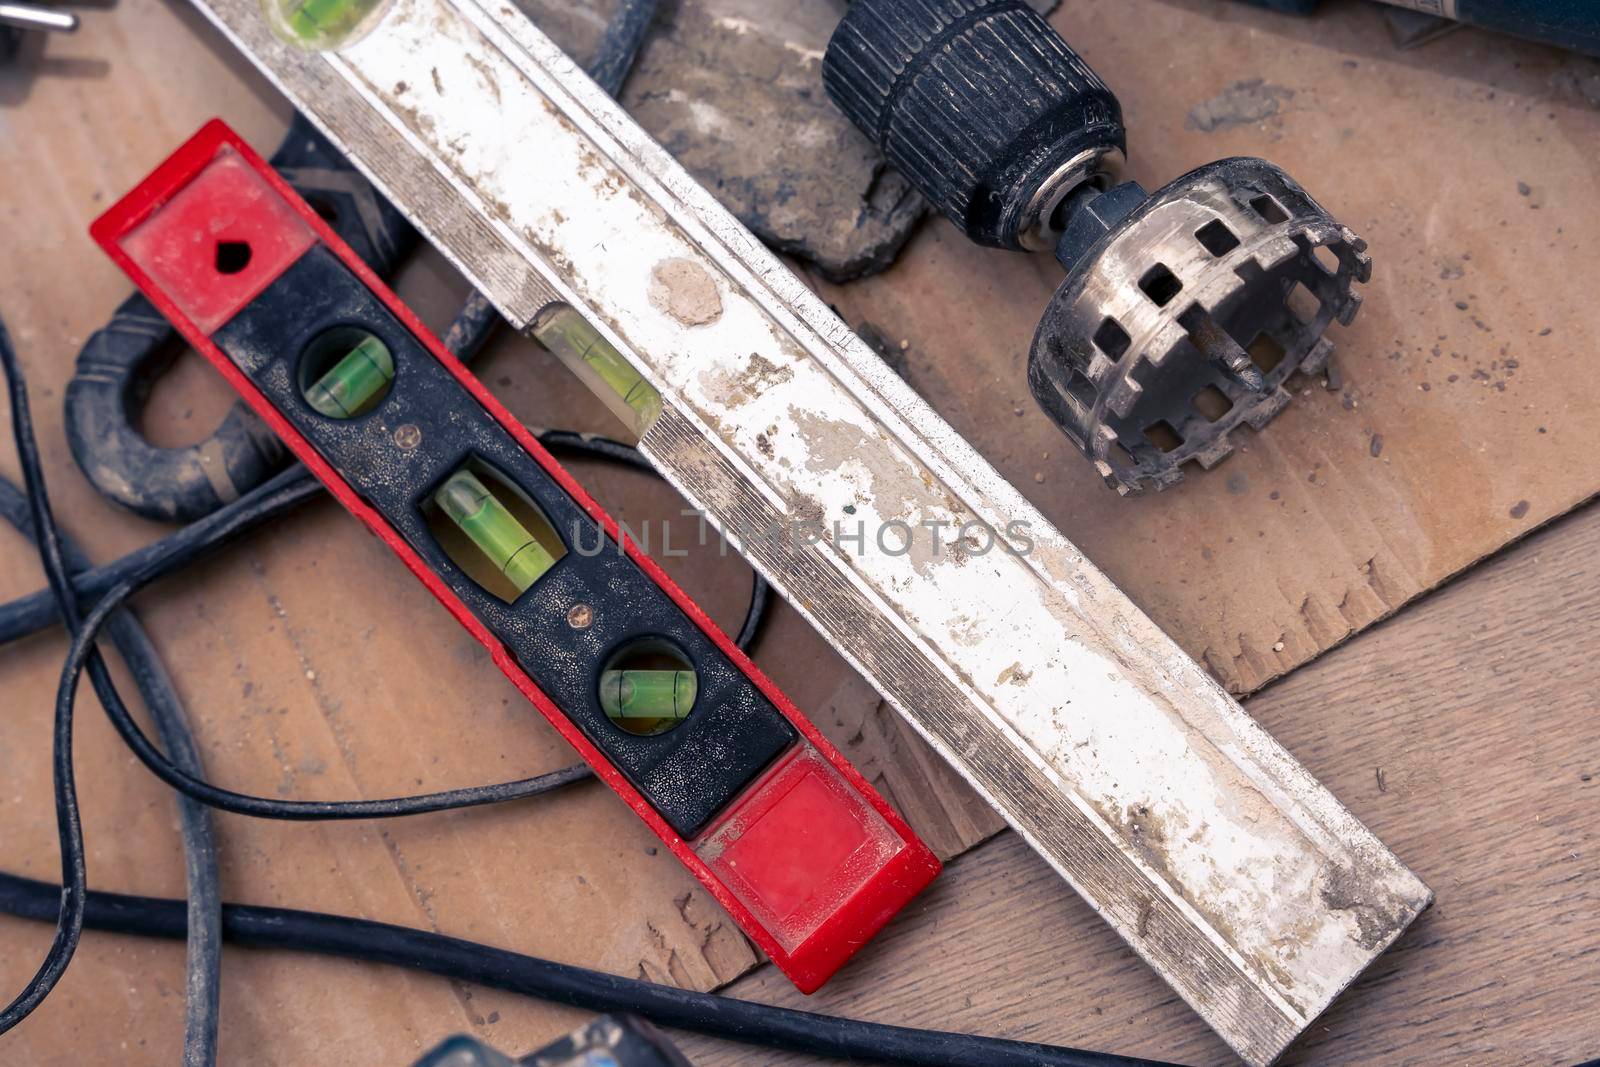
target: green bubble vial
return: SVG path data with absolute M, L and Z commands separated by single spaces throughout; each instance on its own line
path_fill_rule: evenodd
M 555 305 L 540 315 L 530 332 L 534 339 L 561 359 L 621 419 L 641 436 L 661 411 L 661 396 L 610 342 L 580 313 L 568 305 Z
M 680 721 L 686 718 L 693 706 L 697 691 L 697 674 L 688 670 L 605 670 L 601 674 L 600 695 L 602 708 L 612 720 L 632 720 L 647 719 Z
M 305 389 L 305 399 L 319 413 L 335 419 L 350 419 L 371 410 L 386 394 L 395 374 L 393 359 L 387 347 L 377 337 L 367 334 L 351 347 L 343 357 Z
M 452 475 L 433 496 L 440 509 L 521 593 L 530 587 L 554 565 L 555 558 L 473 473 L 464 469 Z
M 390 0 L 263 0 L 267 15 L 277 32 L 291 43 L 311 50 L 331 50 L 352 42 L 377 19 L 371 18 L 378 9 L 387 6 Z

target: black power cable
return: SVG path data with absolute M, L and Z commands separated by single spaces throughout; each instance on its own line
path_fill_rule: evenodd
M 220 991 L 221 891 L 215 840 L 209 808 L 192 799 L 177 793 L 186 876 L 187 924 L 184 1067 L 208 1067 L 216 1061 Z M 116 612 L 107 632 L 127 666 L 173 762 L 196 776 L 204 771 L 183 707 L 151 641 L 131 611 Z M 6 479 L 0 477 L 0 514 L 26 537 L 34 538 L 27 495 Z M 88 564 L 85 556 L 63 537 L 63 551 L 72 568 L 81 571 Z
M 598 1012 L 629 1012 L 663 1025 L 750 1044 L 848 1060 L 919 1067 L 1172 1067 L 1155 1061 L 1017 1041 L 872 1023 L 684 990 L 537 958 L 431 932 L 368 920 L 291 909 L 224 904 L 223 936 L 237 945 L 306 951 L 398 966 Z M 167 938 L 182 937 L 185 902 L 90 891 L 85 922 L 95 930 Z M 0 872 L 0 910 L 48 922 L 58 887 Z
M 147 739 L 127 710 L 102 664 L 94 663 L 90 673 L 117 730 L 152 771 L 194 801 L 243 814 L 288 819 L 334 819 L 399 816 L 507 801 L 533 796 L 590 776 L 587 766 L 578 765 L 530 779 L 392 800 L 341 802 L 296 802 L 250 796 L 212 787 L 198 772 L 198 765 L 183 766 L 168 759 Z M 137 588 L 175 570 L 318 494 L 321 487 L 303 467 L 287 471 L 218 512 L 113 564 L 80 575 L 74 590 L 80 597 L 102 600 L 109 584 L 116 592 L 106 610 L 95 612 L 94 633 L 119 615 L 115 609 Z M 652 465 L 634 448 L 602 437 L 552 429 L 537 436 L 548 449 L 617 462 L 659 477 Z M 22 381 L 8 337 L 1 336 L 18 435 L 26 425 L 29 441 L 18 440 L 19 453 L 34 476 L 25 506 L 32 506 L 34 484 L 43 487 Z M 0 643 L 46 625 L 57 608 L 51 591 L 0 607 Z M 468 302 L 448 334 L 458 354 L 472 355 L 496 322 L 481 299 Z M 736 640 L 746 650 L 757 636 L 770 600 L 770 589 L 758 573 L 754 576 L 751 600 Z M 129 647 L 142 643 L 145 654 L 123 652 L 137 678 L 166 675 L 142 635 L 128 640 Z M 69 837 L 74 836 L 76 803 L 69 774 L 57 776 L 58 814 Z M 189 1029 L 198 1036 L 215 1029 L 215 1011 L 201 1012 L 205 1001 L 216 1002 L 208 983 L 200 983 L 196 1012 L 208 1017 Z M 59 979 L 60 970 L 44 967 L 34 980 L 45 993 Z M 64 931 L 75 946 L 70 894 L 63 896 Z M 146 702 L 154 711 L 170 702 L 182 723 L 177 702 L 146 691 Z M 79 643 L 78 672 L 85 654 L 97 662 L 92 636 Z M 64 838 L 63 863 L 82 863 L 78 851 Z M 38 1004 L 25 993 L 13 1006 L 21 1011 L 17 1021 Z M 71 957 L 71 948 L 52 945 L 52 956 Z M 195 895 L 198 902 L 217 895 L 200 885 Z M 0 1016 L 0 1034 L 11 1025 L 9 1013 Z M 65 721 L 57 725 L 70 735 L 70 700 Z M 169 750 L 183 743 L 164 736 Z
M 63 874 L 57 933 L 40 968 L 18 996 L 0 1014 L 0 1035 L 26 1017 L 57 984 L 74 952 L 81 933 L 84 894 L 87 890 L 82 834 L 71 754 L 73 704 L 79 677 L 86 664 L 98 695 L 121 736 L 153 772 L 186 795 L 209 806 L 258 817 L 306 820 L 392 817 L 500 802 L 533 796 L 587 777 L 593 772 L 582 764 L 521 781 L 400 798 L 346 802 L 286 801 L 221 790 L 172 762 L 149 741 L 125 706 L 93 642 L 128 597 L 192 552 L 194 545 L 180 539 L 148 557 L 95 605 L 87 622 L 82 618 L 66 567 L 61 536 L 51 510 L 21 366 L 3 323 L 0 319 L 0 359 L 9 390 L 14 436 L 26 484 L 29 519 L 53 597 L 74 642 L 58 689 L 53 744 L 53 781 Z M 232 509 L 228 519 L 211 527 L 212 536 L 223 542 L 260 521 L 255 507 Z M 260 510 L 273 510 L 281 503 L 270 496 L 259 501 Z M 278 493 L 299 491 L 293 486 Z
M 220 788 L 174 764 L 150 741 L 131 714 L 94 647 L 99 634 L 127 598 L 209 546 L 226 542 L 262 522 L 262 516 L 281 512 L 285 498 L 301 499 L 302 486 L 286 472 L 262 488 L 276 487 L 245 506 L 230 506 L 221 521 L 202 520 L 207 535 L 199 542 L 174 536 L 157 543 L 155 552 L 142 554 L 113 587 L 98 598 L 86 620 L 75 617 L 69 626 L 72 638 L 58 695 L 58 709 L 70 720 L 79 674 L 87 667 L 94 688 L 115 728 L 145 766 L 173 788 L 211 807 L 253 817 L 306 821 L 397 817 L 524 799 L 588 777 L 592 772 L 581 764 L 528 779 L 398 798 L 348 801 L 297 801 L 255 796 Z M 32 432 L 21 372 L 8 340 L 2 339 L 19 449 L 31 499 L 44 493 L 43 474 Z M 654 471 L 636 450 L 611 440 L 563 431 L 546 431 L 539 438 L 553 449 L 576 451 Z M 747 647 L 757 634 L 769 599 L 766 585 L 758 577 L 740 635 L 741 647 Z M 59 555 L 59 531 L 53 522 L 34 519 L 42 556 L 50 550 Z
M 81 822 L 76 794 L 72 755 L 72 723 L 70 706 L 62 713 L 59 702 L 54 722 L 52 748 L 53 788 L 62 870 L 55 935 L 43 961 L 26 986 L 0 1014 L 0 1035 L 6 1032 L 28 1015 L 57 984 L 72 956 L 82 932 L 87 886 Z M 22 457 L 30 521 L 49 582 L 69 629 L 76 630 L 79 616 L 66 573 L 59 540 L 40 471 L 22 372 L 4 322 L 0 319 L 0 357 L 9 390 L 14 435 L 19 447 L 28 446 Z

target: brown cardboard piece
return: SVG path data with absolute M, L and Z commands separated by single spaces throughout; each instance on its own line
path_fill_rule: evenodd
M 1055 21 L 1119 90 L 1133 135 L 1133 174 L 1152 186 L 1213 157 L 1248 151 L 1276 158 L 1372 243 L 1378 269 L 1361 320 L 1339 337 L 1340 391 L 1313 388 L 1246 451 L 1173 493 L 1127 502 L 1104 490 L 1025 395 L 1025 344 L 1058 272 L 1051 262 L 971 249 L 943 222 L 924 226 L 900 265 L 884 277 L 827 293 L 854 324 L 868 319 L 906 347 L 911 382 L 1174 635 L 1236 689 L 1253 688 L 1596 491 L 1600 470 L 1583 445 L 1600 390 L 1590 373 L 1597 323 L 1570 265 L 1600 238 L 1594 156 L 1600 114 L 1562 87 L 1569 60 L 1552 51 L 1467 32 L 1418 53 L 1392 54 L 1377 12 L 1346 6 L 1306 23 L 1224 3 L 1128 0 L 1118 5 L 1068 5 Z M 296 797 L 375 797 L 512 778 L 565 765 L 573 756 L 422 588 L 331 502 L 322 501 L 144 595 L 137 604 L 190 709 L 211 778 L 239 789 Z M 40 64 L 0 71 L 0 306 L 25 361 L 58 515 L 94 559 L 107 560 L 166 532 L 105 505 L 78 475 L 61 434 L 61 394 L 78 347 L 129 289 L 86 237 L 87 222 L 213 114 L 270 152 L 286 123 L 286 106 L 187 5 L 130 0 L 86 11 L 80 36 L 47 42 Z M 544 801 L 386 823 L 299 825 L 219 818 L 227 898 L 337 911 L 417 925 L 614 971 L 710 989 L 756 961 L 740 935 L 609 792 L 591 783 Z M 232 951 L 225 968 L 223 1062 L 401 1064 L 447 1033 L 468 1029 L 509 1050 L 525 1051 L 578 1022 L 579 1013 L 400 972 L 286 954 Z M 996 823 L 808 627 L 780 608 L 756 659 L 947 855 L 994 831 Z M 91 934 L 56 996 L 4 1043 L 9 1063 L 71 1064 L 115 1050 L 123 1063 L 173 1062 L 182 1036 L 182 947 Z M 77 755 L 93 886 L 172 896 L 183 887 L 172 799 L 128 754 L 87 695 L 81 702 Z M 63 640 L 55 633 L 0 650 L 0 849 L 7 869 L 45 879 L 57 874 L 48 774 L 49 712 Z M 520 418 L 615 433 L 602 407 L 534 345 L 503 337 L 478 371 Z M 158 443 L 191 441 L 209 430 L 233 396 L 203 364 L 188 358 L 158 387 L 145 422 Z M 698 552 L 662 561 L 725 627 L 736 627 L 749 581 L 739 561 Z M 676 516 L 677 498 L 638 474 L 582 463 L 577 474 L 620 519 Z M 462 288 L 435 256 L 423 256 L 399 287 L 430 323 L 442 326 Z M 20 988 L 50 940 L 48 927 L 0 918 L 0 989 Z M 39 588 L 39 568 L 19 537 L 0 531 L 0 599 Z M 1262 79 L 1218 108 L 1261 117 L 1207 132 L 1184 127 L 1188 113 L 1240 80 Z M 17 476 L 7 422 L 0 471 Z
M 1243 430 L 1234 456 L 1165 493 L 1119 500 L 1033 404 L 1025 380 L 1027 348 L 1046 302 L 1064 274 L 1051 259 L 975 248 L 947 223 L 926 224 L 890 272 L 846 287 L 820 287 L 853 325 L 868 321 L 902 351 L 911 384 L 1182 645 L 1235 693 L 1247 693 L 1378 620 L 1482 557 L 1590 497 L 1600 485 L 1600 458 L 1586 442 L 1600 398 L 1594 359 L 1600 334 L 1592 293 L 1573 274 L 1600 236 L 1599 111 L 1569 86 L 1588 61 L 1477 32 L 1463 32 L 1418 52 L 1394 52 L 1377 10 L 1351 5 L 1299 20 L 1216 0 L 1064 5 L 1052 21 L 1120 95 L 1129 132 L 1130 176 L 1152 189 L 1216 158 L 1256 154 L 1278 163 L 1369 244 L 1375 270 L 1356 324 L 1333 330 L 1335 379 L 1304 382 L 1301 396 L 1258 437 Z

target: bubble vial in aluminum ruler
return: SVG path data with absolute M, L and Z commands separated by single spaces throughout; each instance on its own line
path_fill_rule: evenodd
M 1431 901 L 1430 890 L 897 377 L 795 277 L 512 5 L 488 0 L 394 0 L 376 8 L 330 51 L 306 47 L 271 27 L 257 0 L 193 1 L 518 328 L 548 342 L 641 433 L 640 449 L 1249 1063 L 1270 1063 Z M 765 537 L 772 528 L 807 528 L 815 537 Z
M 890 808 L 787 700 L 617 526 L 271 169 L 220 122 L 206 127 L 93 226 L 97 241 L 348 508 L 370 527 L 488 649 L 508 677 L 621 796 L 802 990 L 814 991 L 938 873 L 939 862 Z

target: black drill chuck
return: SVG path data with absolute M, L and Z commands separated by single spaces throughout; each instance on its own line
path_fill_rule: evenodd
M 976 243 L 1012 249 L 1053 248 L 1060 229 L 1056 210 L 1066 196 L 1085 183 L 1108 186 L 1124 159 L 1125 136 L 1118 99 L 1073 50 L 1024 0 L 857 0 L 836 29 L 823 62 L 823 81 L 833 101 L 877 143 L 894 166 Z

